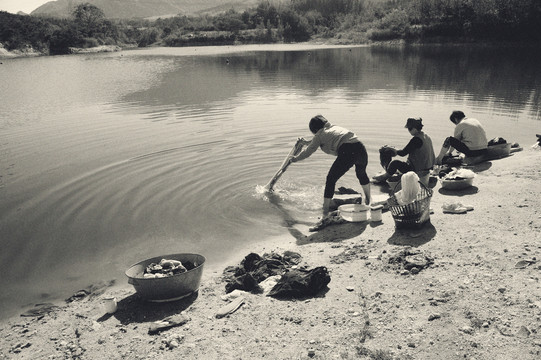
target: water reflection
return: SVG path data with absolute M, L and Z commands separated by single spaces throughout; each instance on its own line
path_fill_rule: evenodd
M 303 51 L 242 53 L 210 57 L 178 57 L 168 71 L 162 72 L 162 79 L 149 88 L 126 95 L 123 101 L 153 106 L 186 106 L 197 104 L 204 98 L 207 104 L 229 101 L 255 89 L 264 87 L 268 91 L 274 89 L 290 89 L 308 96 L 316 96 L 341 89 L 349 101 L 358 101 L 379 91 L 390 92 L 394 98 L 407 97 L 419 92 L 449 100 L 467 100 L 478 106 L 484 106 L 488 103 L 498 103 L 501 111 L 511 114 L 526 111 L 531 118 L 539 119 L 540 104 L 541 72 L 530 49 L 490 49 L 471 47 L 458 47 L 425 46 L 401 48 L 381 47 Z
M 533 60 L 537 56 L 532 56 L 532 49 L 521 48 L 517 49 L 494 48 L 490 49 L 474 47 L 417 47 L 404 50 L 404 57 L 407 63 L 393 65 L 402 67 L 404 74 L 412 74 L 406 81 L 415 89 L 432 90 L 445 92 L 455 97 L 461 95 L 479 105 L 491 101 L 496 102 L 511 113 L 521 111 L 527 107 L 530 116 L 538 119 L 540 102 L 541 78 L 541 72 L 539 67 Z M 374 49 L 375 52 L 380 52 L 387 58 L 392 49 Z
M 323 112 L 331 121 L 358 132 L 369 153 L 369 175 L 380 170 L 376 149 L 386 143 L 404 147 L 410 136 L 403 127 L 406 115 L 422 116 L 436 147 L 454 128 L 447 118 L 455 106 L 475 115 L 486 125 L 489 136 L 503 135 L 526 146 L 538 126 L 540 71 L 525 51 L 503 51 L 457 47 L 415 47 L 407 48 L 345 48 L 303 51 L 263 51 L 204 56 L 174 55 L 177 49 L 137 51 L 109 54 L 6 60 L 0 71 L 0 127 L 2 131 L 0 174 L 0 268 L 2 275 L 0 309 L 35 300 L 42 291 L 61 296 L 112 274 L 121 275 L 126 265 L 147 256 L 149 252 L 204 251 L 210 265 L 235 252 L 235 247 L 293 230 L 292 223 L 314 223 L 319 213 L 325 176 L 333 158 L 317 152 L 309 161 L 294 165 L 281 179 L 276 190 L 281 197 L 277 207 L 253 194 L 257 185 L 267 184 L 298 136 L 309 136 L 307 125 L 309 117 Z M 359 186 L 354 174 L 343 176 L 341 186 Z

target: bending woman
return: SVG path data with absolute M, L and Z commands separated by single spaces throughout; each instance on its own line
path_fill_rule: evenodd
M 310 130 L 314 135 L 311 141 L 306 141 L 307 148 L 297 156 L 291 159 L 292 162 L 296 162 L 306 159 L 320 147 L 326 153 L 337 157 L 330 169 L 327 176 L 324 193 L 323 208 L 323 216 L 328 215 L 331 201 L 333 197 L 337 181 L 355 164 L 355 169 L 356 175 L 362 187 L 365 197 L 365 203 L 370 205 L 370 182 L 366 172 L 368 157 L 366 150 L 364 146 L 353 132 L 341 127 L 333 125 L 321 115 L 317 115 L 310 120 L 309 125 Z

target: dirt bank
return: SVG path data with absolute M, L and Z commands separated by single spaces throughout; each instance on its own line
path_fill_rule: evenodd
M 510 157 L 478 165 L 473 188 L 455 193 L 443 191 L 439 184 L 433 190 L 431 223 L 420 230 L 396 230 L 390 212 L 384 212 L 382 224 L 350 223 L 328 227 L 317 233 L 308 232 L 308 226 L 297 225 L 290 230 L 291 235 L 269 240 L 238 255 L 238 262 L 249 253 L 295 251 L 302 255 L 303 265 L 328 267 L 331 277 L 328 288 L 317 296 L 299 300 L 279 300 L 261 295 L 246 294 L 246 303 L 235 312 L 223 318 L 216 318 L 215 314 L 226 302 L 220 298 L 226 293 L 220 273 L 205 273 L 198 296 L 174 303 L 152 304 L 141 302 L 125 279 L 118 279 L 118 286 L 89 289 L 92 294 L 81 293 L 78 301 L 56 304 L 41 316 L 15 317 L 0 325 L 0 359 L 268 359 L 539 359 L 541 355 L 541 231 L 541 152 L 527 148 Z M 189 319 L 185 324 L 153 335 L 148 334 L 151 323 L 182 311 Z M 473 206 L 473 211 L 461 215 L 443 214 L 441 207 L 444 202 L 456 201 Z M 119 300 L 117 313 L 105 317 L 101 299 L 113 295 Z

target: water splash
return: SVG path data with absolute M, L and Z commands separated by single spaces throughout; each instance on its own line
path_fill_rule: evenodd
M 321 205 L 323 190 L 320 186 L 308 186 L 292 182 L 287 182 L 283 181 L 279 187 L 275 187 L 271 192 L 266 186 L 260 185 L 256 185 L 254 195 L 255 197 L 281 206 L 292 210 L 301 211 L 316 211 L 320 210 Z

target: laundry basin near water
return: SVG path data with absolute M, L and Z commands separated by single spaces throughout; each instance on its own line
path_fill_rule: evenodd
M 198 290 L 202 276 L 204 264 L 206 260 L 204 256 L 198 254 L 182 253 L 154 257 L 132 265 L 125 273 L 128 278 L 128 283 L 132 284 L 140 297 L 148 301 L 159 302 L 163 302 L 179 300 L 192 294 Z M 158 264 L 162 259 L 180 261 L 187 271 L 167 276 L 159 277 L 145 277 L 145 271 L 150 264 Z

